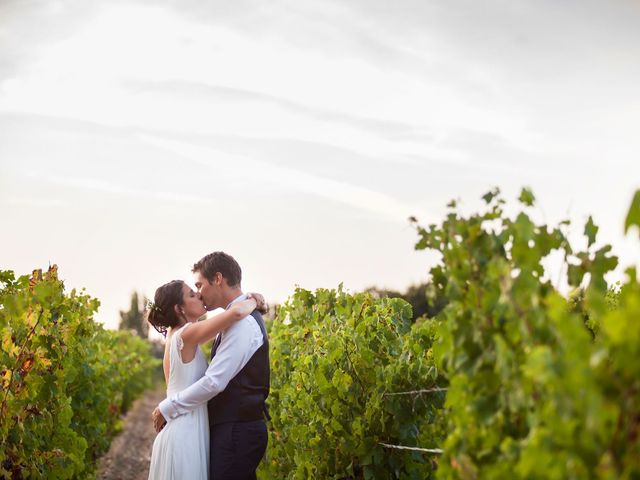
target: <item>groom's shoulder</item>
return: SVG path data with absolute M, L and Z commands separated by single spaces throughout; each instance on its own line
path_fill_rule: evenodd
M 241 332 L 254 334 L 261 333 L 261 329 L 259 323 L 263 319 L 259 312 L 256 311 L 248 315 L 239 321 L 234 323 L 230 328 L 238 332 Z M 253 314 L 256 313 L 260 317 L 257 317 Z

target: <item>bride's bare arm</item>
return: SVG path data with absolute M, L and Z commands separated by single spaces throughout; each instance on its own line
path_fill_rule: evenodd
M 163 357 L 163 371 L 165 379 L 165 383 L 168 384 L 169 373 L 170 369 L 169 362 L 169 351 L 170 339 L 166 339 L 168 340 L 165 343 L 165 347 Z
M 194 345 L 206 343 L 214 338 L 218 333 L 232 325 L 235 322 L 244 318 L 256 309 L 257 303 L 253 297 L 248 299 L 238 302 L 233 305 L 227 310 L 211 318 L 199 321 L 195 323 L 183 331 L 181 336 L 185 345 Z

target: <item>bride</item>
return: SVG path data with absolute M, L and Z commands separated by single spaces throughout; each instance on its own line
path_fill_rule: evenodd
M 147 320 L 159 332 L 168 337 L 165 346 L 163 367 L 167 388 L 167 396 L 171 396 L 189 386 L 203 376 L 208 365 L 199 345 L 207 342 L 234 323 L 251 314 L 258 306 L 262 307 L 264 300 L 260 294 L 248 294 L 247 299 L 234 304 L 226 311 L 214 317 L 198 321 L 206 312 L 204 304 L 197 293 L 181 280 L 174 280 L 156 289 L 153 303 L 148 306 Z M 207 404 L 204 403 L 188 414 L 180 416 L 166 426 L 156 437 L 153 445 L 149 475 L 149 480 L 177 480 L 184 479 L 207 480 L 209 469 L 209 429 Z

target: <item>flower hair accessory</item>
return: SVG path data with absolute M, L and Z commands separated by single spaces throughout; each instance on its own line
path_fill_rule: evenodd
M 161 313 L 162 311 L 160 307 L 158 305 L 151 301 L 148 301 L 146 305 L 146 308 L 147 310 Z

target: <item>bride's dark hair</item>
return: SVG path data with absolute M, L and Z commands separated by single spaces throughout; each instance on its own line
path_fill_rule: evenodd
M 167 329 L 179 325 L 181 322 L 177 315 L 174 307 L 183 305 L 183 288 L 184 282 L 181 280 L 173 280 L 161 286 L 156 291 L 154 297 L 154 302 L 147 305 L 147 321 L 160 333 L 166 337 Z

